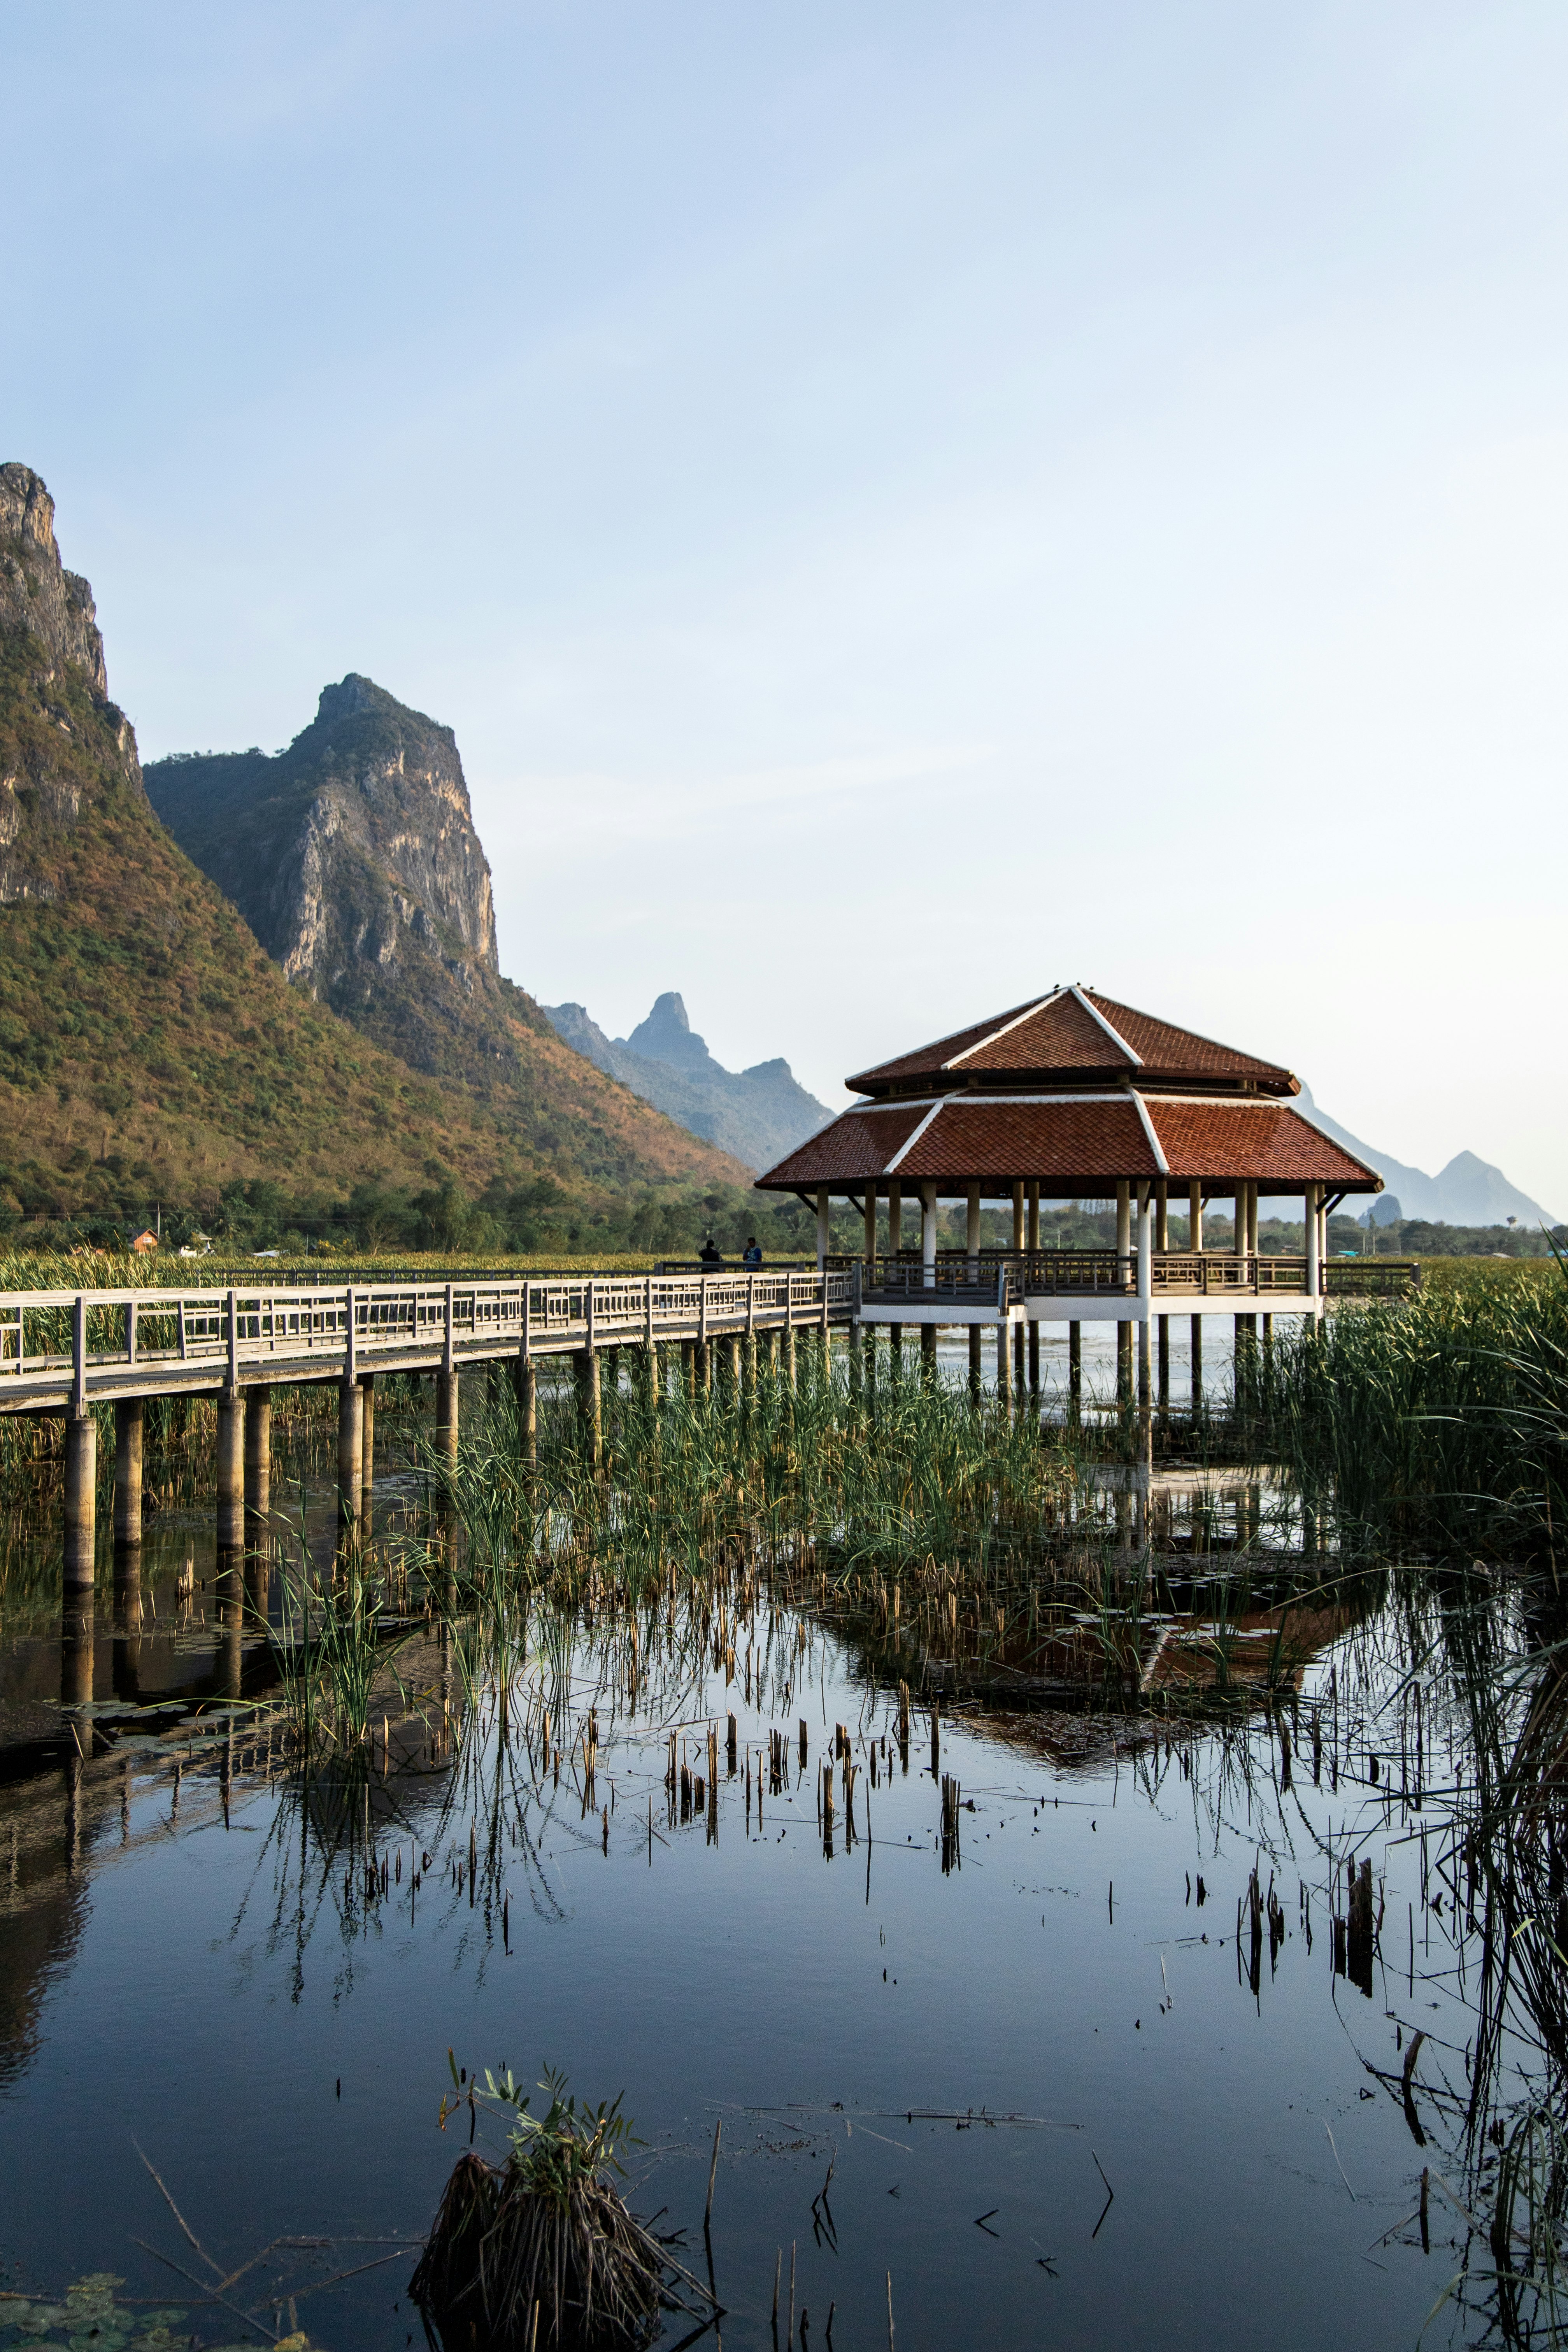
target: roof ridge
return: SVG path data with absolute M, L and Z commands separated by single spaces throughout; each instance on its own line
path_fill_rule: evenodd
M 1126 1054 L 1133 1066 L 1139 1068 L 1144 1067 L 1143 1059 L 1109 1021 L 1082 988 L 1077 982 L 1070 984 L 1068 992 L 1077 1000 L 1119 1047 Z M 1134 1012 L 1138 1008 L 1126 1007 Z
M 1286 1075 L 1294 1076 L 1284 1065 L 1265 1061 L 1262 1057 L 1201 1032 L 1194 1031 L 1186 1026 L 1118 1000 L 1105 999 L 1107 1003 L 1115 1005 L 1118 1010 L 1134 1013 L 1137 1017 L 1195 1040 L 1218 1051 L 1236 1055 L 1237 1059 L 1253 1064 L 1259 1067 L 1285 1071 Z M 1107 1021 L 1104 1024 L 1109 1030 L 1111 1026 Z M 1144 1066 L 1140 1056 L 1140 1066 Z
M 1010 1016 L 970 1046 L 942 1063 L 941 1068 L 951 1069 L 1047 1009 L 1067 992 L 1077 993 L 1076 989 L 1065 989 L 1058 985 L 1046 996 Z

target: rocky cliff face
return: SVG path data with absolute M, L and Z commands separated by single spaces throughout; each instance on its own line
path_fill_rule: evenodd
M 54 503 L 39 477 L 13 462 L 0 467 L 0 905 L 53 898 L 58 888 L 60 855 L 87 809 L 121 792 L 146 809 L 133 730 L 108 697 L 103 646 L 89 583 L 63 567 L 54 536 Z
M 721 1066 L 690 1024 L 681 995 L 671 991 L 658 996 L 648 1016 L 625 1039 L 612 1040 L 578 1003 L 543 1008 L 561 1036 L 598 1066 L 672 1118 L 755 1171 L 772 1166 L 829 1120 L 833 1114 L 795 1080 L 787 1061 L 779 1056 L 736 1073 Z
M 42 480 L 25 466 L 10 462 L 0 468 L 0 630 L 35 635 L 54 663 L 77 665 L 93 692 L 107 699 L 107 680 L 103 647 L 90 588 L 85 578 L 63 569 L 54 534 L 54 502 Z
M 405 706 L 366 677 L 353 674 L 321 692 L 316 717 L 283 752 L 184 755 L 150 764 L 146 784 L 153 806 L 185 851 L 231 900 L 289 980 L 417 1070 L 462 1086 L 510 1132 L 603 1180 L 737 1181 L 743 1171 L 612 1085 L 559 1037 L 532 1000 L 499 972 L 490 877 L 452 730 Z
M 367 678 L 353 674 L 321 692 L 315 719 L 283 752 L 181 757 L 154 763 L 148 779 L 153 804 L 186 849 L 235 903 L 287 976 L 350 1017 L 405 998 L 399 1048 L 426 1068 L 441 1065 L 439 1042 L 420 1036 L 414 999 L 438 1001 L 455 990 L 467 996 L 498 971 L 491 883 L 452 730 L 402 705 Z

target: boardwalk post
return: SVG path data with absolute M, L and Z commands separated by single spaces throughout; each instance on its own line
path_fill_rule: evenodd
M 998 1321 L 996 1328 L 996 1394 L 999 1404 L 1005 1410 L 1010 1403 L 1010 1324 L 1005 1314 Z
M 1070 1321 L 1068 1325 L 1068 1395 L 1069 1415 L 1075 1422 L 1080 1417 L 1082 1389 L 1081 1321 Z
M 96 1429 L 87 1404 L 87 1341 L 85 1297 L 78 1294 L 73 1305 L 73 1402 L 66 1427 L 64 1528 L 65 1538 L 64 1581 L 68 1586 L 79 1589 L 92 1584 L 94 1576 L 96 1485 Z
M 455 1355 L 454 1285 L 445 1285 L 443 1361 L 437 1376 L 437 1451 L 450 1466 L 457 1462 L 460 1402 L 458 1373 Z
M 1191 1360 L 1191 1409 L 1194 1423 L 1200 1419 L 1203 1406 L 1203 1340 L 1204 1317 L 1194 1314 L 1191 1318 L 1190 1353 Z
M 363 1392 L 356 1379 L 345 1378 L 339 1383 L 338 1460 L 339 1526 L 345 1530 L 353 1527 L 363 1512 Z
M 254 1546 L 263 1540 L 269 1517 L 271 1389 L 264 1385 L 247 1390 L 244 1439 L 244 1523 L 247 1541 Z
M 374 1480 L 374 1374 L 362 1372 L 357 1379 L 362 1399 L 361 1471 L 362 1515 L 368 1525 Z
M 115 1548 L 118 1552 L 139 1547 L 142 1539 L 142 1488 L 144 1400 L 136 1398 L 118 1400 L 115 1406 L 115 1435 L 116 1441 L 113 1531 Z
M 237 1552 L 243 1545 L 243 1453 L 246 1402 L 236 1390 L 222 1391 L 216 1402 L 216 1541 L 220 1556 Z
M 576 1380 L 580 1440 L 590 1463 L 595 1468 L 599 1466 L 602 1452 L 602 1423 L 600 1366 L 598 1353 L 591 1344 L 577 1352 L 574 1359 Z
M 1157 1402 L 1163 1427 L 1168 1421 L 1170 1400 L 1170 1360 L 1169 1317 L 1162 1313 L 1157 1319 Z M 1169 1254 L 1169 1183 L 1167 1178 L 1160 1178 L 1155 1186 L 1155 1216 L 1154 1248 L 1156 1255 Z
M 521 1285 L 521 1327 L 519 1352 L 514 1370 L 519 1424 L 520 1454 L 524 1465 L 531 1469 L 537 1465 L 537 1379 L 531 1347 L 531 1289 L 526 1276 Z

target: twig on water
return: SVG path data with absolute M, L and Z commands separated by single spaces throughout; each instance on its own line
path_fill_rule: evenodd
M 134 2138 L 132 2144 L 138 2155 L 161 2191 L 187 2241 L 220 2280 L 223 2276 L 221 2266 L 209 2256 L 184 2218 L 162 2178 Z
M 223 2296 L 210 2290 L 197 2278 L 182 2265 L 140 2239 L 132 2238 L 132 2242 L 196 2287 L 203 2301 L 217 2305 L 269 2341 L 276 2343 L 279 2340 L 276 2333 Z

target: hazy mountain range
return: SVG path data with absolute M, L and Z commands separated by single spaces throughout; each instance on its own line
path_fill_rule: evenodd
M 681 995 L 668 991 L 657 999 L 647 1017 L 625 1039 L 611 1039 L 580 1004 L 570 1003 L 542 1008 L 563 1040 L 660 1110 L 757 1171 L 769 1168 L 835 1116 L 795 1080 L 787 1061 L 776 1057 L 731 1073 L 712 1057 L 702 1036 L 692 1031 Z
M 1303 1085 L 1300 1107 L 1319 1127 L 1381 1173 L 1388 1190 L 1371 1205 L 1373 1222 L 1393 1223 L 1399 1215 L 1456 1225 L 1488 1226 L 1503 1224 L 1511 1214 L 1524 1226 L 1555 1225 L 1555 1217 L 1510 1182 L 1500 1169 L 1468 1150 L 1456 1155 L 1435 1178 L 1358 1138 L 1317 1106 L 1310 1089 Z

